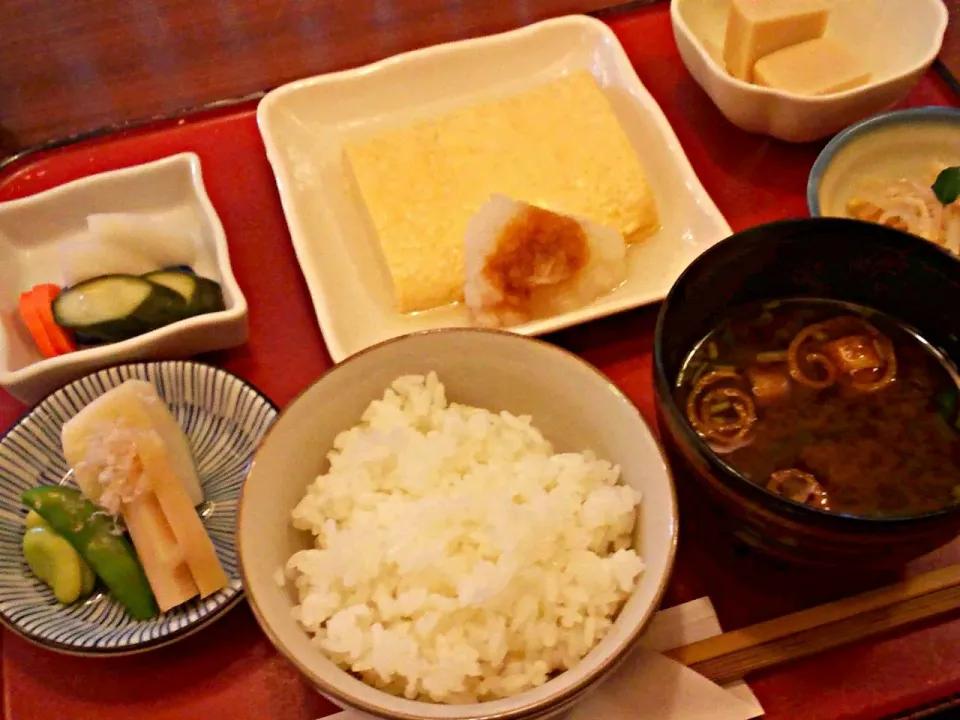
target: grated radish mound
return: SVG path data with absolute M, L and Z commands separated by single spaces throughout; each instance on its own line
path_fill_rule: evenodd
M 295 582 L 300 602 L 294 616 L 329 658 L 375 687 L 412 699 L 461 704 L 509 696 L 542 684 L 553 674 L 573 666 L 605 635 L 643 570 L 642 560 L 631 547 L 640 493 L 618 482 L 620 469 L 587 453 L 556 454 L 529 419 L 446 402 L 444 386 L 431 375 L 402 377 L 364 412 L 360 425 L 338 435 L 329 456 L 330 470 L 316 479 L 293 512 L 293 525 L 315 535 L 315 549 L 300 551 L 289 560 L 285 574 Z

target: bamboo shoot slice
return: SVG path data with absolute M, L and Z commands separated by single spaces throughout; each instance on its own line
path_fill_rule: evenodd
M 130 386 L 141 399 L 155 430 L 162 440 L 170 462 L 182 483 L 193 506 L 200 505 L 204 499 L 199 476 L 193 458 L 189 442 L 184 432 L 165 403 L 159 396 L 154 386 L 148 382 L 137 380 L 128 380 L 125 385 Z
M 139 459 L 164 515 L 175 537 L 202 597 L 206 597 L 227 586 L 228 579 L 216 555 L 216 551 L 203 524 L 165 452 L 162 440 L 154 433 L 144 433 L 137 441 Z
M 160 610 L 164 612 L 183 603 L 199 594 L 199 590 L 185 561 L 184 555 L 163 513 L 155 493 L 149 492 L 123 505 L 123 517 Z

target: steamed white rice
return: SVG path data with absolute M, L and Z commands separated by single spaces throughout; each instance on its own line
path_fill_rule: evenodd
M 605 635 L 644 568 L 632 545 L 640 493 L 618 482 L 619 468 L 586 452 L 558 454 L 527 418 L 447 402 L 442 383 L 432 374 L 398 378 L 380 401 L 372 402 L 359 425 L 338 435 L 329 456 L 330 470 L 316 479 L 293 512 L 293 526 L 314 534 L 316 548 L 298 552 L 288 562 L 285 575 L 295 581 L 300 601 L 294 616 L 329 658 L 372 685 L 407 698 L 452 703 L 473 702 L 512 695 L 544 683 L 553 674 L 573 666 Z

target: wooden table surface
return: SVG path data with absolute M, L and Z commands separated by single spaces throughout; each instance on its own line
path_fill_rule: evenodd
M 300 77 L 352 67 L 407 50 L 440 42 L 496 32 L 557 15 L 621 9 L 663 0 L 413 0 L 87 0 L 5 0 L 0 45 L 0 157 L 41 144 L 113 126 L 169 116 L 213 102 L 243 97 Z M 960 78 L 960 24 L 950 23 L 941 55 L 944 65 Z M 944 0 L 953 18 L 960 15 L 960 0 Z
M 347 0 L 91 0 L 5 0 L 0 47 L 0 158 L 40 144 L 110 127 L 174 115 L 207 104 L 261 92 L 297 78 L 352 67 L 418 47 L 495 32 L 557 15 L 621 10 L 663 0 Z M 951 22 L 940 58 L 956 77 L 960 77 L 960 26 Z M 960 15 L 960 0 L 944 0 L 954 18 Z
M 54 0 L 7 0 L 0 53 L 0 154 L 108 125 L 175 113 L 183 108 L 265 89 L 296 77 L 352 65 L 438 41 L 499 30 L 547 16 L 610 6 L 599 0 L 306 0 L 300 3 L 168 0 L 61 2 Z M 258 383 L 281 405 L 330 364 L 292 250 L 253 118 L 250 107 L 124 138 L 113 145 L 77 146 L 66 157 L 41 159 L 48 186 L 90 172 L 191 148 L 202 154 L 209 190 L 230 235 L 235 269 L 251 304 L 251 345 L 208 359 Z M 271 648 L 244 607 L 183 644 L 130 660 L 94 662 L 65 658 L 37 649 L 7 633 L 2 635 L 4 712 L 12 720 L 102 718 L 286 718 L 309 720 L 330 709 Z M 740 133 L 726 123 L 680 66 L 663 8 L 623 17 L 614 24 L 646 85 L 661 104 L 704 183 L 735 229 L 804 212 L 802 185 L 818 146 L 789 146 Z M 775 718 L 874 718 L 942 699 L 960 688 L 960 622 L 956 619 L 806 661 L 756 679 L 757 692 Z M 709 528 L 689 524 L 666 605 L 711 594 L 727 627 L 737 627 L 890 580 L 876 577 L 825 577 L 774 569 L 709 537 Z M 653 419 L 649 387 L 651 330 L 656 310 L 647 308 L 551 337 L 599 366 Z M 956 104 L 934 78 L 929 78 L 911 95 L 910 104 Z M 1 199 L 42 188 L 28 175 L 3 178 Z M 913 566 L 911 573 L 960 559 L 960 545 L 955 544 Z M 23 408 L 0 391 L 0 431 L 8 427 Z M 279 374 L 266 348 L 290 350 L 289 368 Z M 235 178 L 243 174 L 245 196 L 237 198 Z M 229 152 L 211 138 L 229 138 Z M 269 321 L 284 312 L 284 324 Z
M 548 17 L 586 12 L 621 4 L 611 0 L 199 0 L 5 0 L 0 45 L 0 156 L 40 143 L 115 124 L 174 114 L 212 102 L 240 97 L 310 75 L 356 66 L 417 47 L 505 30 Z

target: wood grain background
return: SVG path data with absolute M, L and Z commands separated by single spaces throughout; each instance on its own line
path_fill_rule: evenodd
M 50 140 L 61 139 L 109 126 L 176 114 L 214 101 L 237 98 L 278 86 L 290 80 L 367 63 L 406 50 L 441 42 L 501 31 L 558 15 L 591 12 L 664 0 L 488 0 L 86 0 L 5 0 L 0 41 L 0 157 Z M 960 77 L 960 33 L 952 22 L 941 58 L 954 75 Z M 960 0 L 945 0 L 954 18 L 960 16 Z
M 513 28 L 552 16 L 590 12 L 624 3 L 598 0 L 90 0 L 4 0 L 0 46 L 0 156 L 44 142 L 111 125 L 178 113 L 213 101 L 244 96 L 301 77 L 356 66 L 414 48 Z

